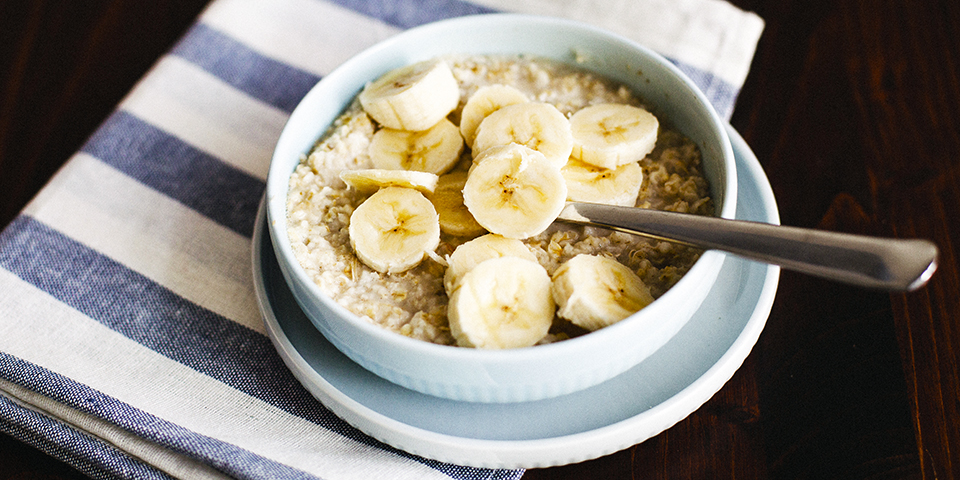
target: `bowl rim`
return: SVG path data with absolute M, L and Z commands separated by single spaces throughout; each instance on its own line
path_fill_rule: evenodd
M 278 165 L 284 164 L 286 150 L 281 151 L 291 126 L 307 115 L 310 99 L 360 66 L 377 62 L 370 60 L 400 44 L 427 35 L 468 24 L 474 26 L 509 24 L 535 25 L 540 28 L 559 28 L 597 37 L 648 56 L 679 80 L 703 107 L 712 127 L 719 135 L 724 163 L 724 180 L 723 205 L 717 215 L 727 218 L 734 218 L 736 198 L 736 176 L 732 146 L 722 120 L 702 91 L 670 60 L 642 44 L 605 29 L 574 20 L 547 16 L 513 13 L 493 13 L 458 17 L 439 21 L 412 28 L 377 43 L 356 54 L 329 73 L 310 89 L 291 114 L 283 128 L 272 156 L 267 181 L 268 227 L 278 258 L 288 260 L 293 268 L 282 269 L 288 283 L 295 281 L 306 288 L 313 297 L 332 311 L 339 321 L 348 323 L 374 339 L 431 358 L 448 358 L 460 361 L 482 361 L 488 363 L 511 363 L 537 360 L 558 355 L 570 355 L 583 350 L 595 349 L 628 332 L 639 328 L 636 324 L 655 313 L 651 306 L 667 304 L 671 299 L 685 295 L 683 286 L 697 282 L 704 271 L 717 270 L 725 255 L 715 250 L 706 250 L 682 278 L 651 305 L 621 321 L 588 334 L 554 343 L 502 350 L 477 349 L 437 344 L 407 337 L 374 324 L 351 312 L 321 290 L 306 274 L 293 252 L 286 229 L 286 197 L 290 171 L 278 172 Z M 314 142 L 327 131 L 328 124 L 320 128 Z M 359 90 L 346 98 L 346 106 Z M 296 150 L 305 154 L 312 146 L 306 148 Z M 277 212 L 277 205 L 282 205 L 282 211 Z M 271 196 L 283 197 L 279 202 Z M 295 169 L 298 162 L 290 164 Z

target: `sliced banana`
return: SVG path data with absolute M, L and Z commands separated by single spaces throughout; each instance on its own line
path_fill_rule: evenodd
M 357 207 L 351 215 L 348 230 L 351 245 L 358 258 L 369 267 L 381 273 L 398 273 L 409 269 L 420 263 L 427 254 L 437 248 L 440 237 L 439 218 L 433 206 L 418 190 L 401 187 L 387 187 L 379 190 Z
M 439 215 L 441 231 L 450 235 L 465 237 L 474 237 L 486 233 L 486 229 L 476 222 L 472 215 L 463 203 L 463 188 L 467 179 L 467 171 L 455 171 L 439 177 L 435 190 L 427 197 L 434 205 Z
M 473 144 L 473 155 L 475 159 L 488 148 L 516 143 L 526 146 L 541 153 L 556 166 L 560 167 L 566 163 L 573 149 L 573 140 L 569 121 L 557 108 L 550 104 L 538 102 L 528 102 L 505 106 L 487 116 L 478 126 Z
M 564 206 L 567 195 L 567 187 L 558 167 L 553 164 L 541 153 L 519 144 L 512 144 L 504 146 L 491 147 L 474 160 L 463 190 L 464 203 L 477 222 L 490 232 L 517 239 L 527 238 L 543 231 L 554 221 Z
M 634 207 L 643 181 L 643 174 L 642 169 L 637 162 L 632 162 L 613 169 L 609 169 L 585 163 L 571 158 L 561 170 L 568 189 L 567 199 L 572 201 L 598 203 Z
M 449 297 L 448 316 L 451 332 L 459 346 L 492 349 L 521 348 L 534 345 L 548 333 L 555 314 L 555 305 L 550 293 L 550 279 L 546 271 L 539 263 L 514 257 L 501 257 L 487 260 L 479 264 L 463 276 L 460 287 Z
M 615 323 L 642 309 L 654 300 L 648 288 L 632 270 L 615 260 L 603 256 L 580 254 L 563 263 L 553 274 L 552 295 L 558 306 L 558 315 L 585 329 L 593 331 Z
M 357 170 L 343 170 L 340 175 L 342 180 L 362 194 L 372 193 L 384 187 L 393 186 L 411 188 L 424 193 L 430 193 L 435 190 L 439 176 L 433 173 L 402 170 L 370 169 L 359 169 Z
M 629 163 L 638 161 L 652 151 L 656 142 L 659 124 L 655 116 L 642 108 L 620 104 L 598 104 L 586 107 L 574 113 L 569 120 L 574 143 L 572 156 L 586 163 L 610 169 Z
M 429 129 L 455 109 L 459 102 L 459 86 L 449 66 L 444 61 L 435 59 L 404 66 L 391 71 L 365 86 L 358 97 L 363 109 L 375 120 L 385 127 L 400 130 L 419 131 Z
M 495 258 L 508 257 L 513 257 L 536 262 L 538 258 L 519 240 L 505 237 L 495 234 L 487 234 L 459 245 L 449 257 L 447 261 L 448 265 L 444 277 L 444 286 L 448 295 L 458 288 L 461 280 L 465 274 L 484 261 Z
M 437 124 L 426 130 L 420 131 L 397 130 L 390 128 L 380 129 L 373 137 L 367 150 L 374 168 L 393 170 L 409 170 L 433 173 L 439 175 L 448 172 L 457 162 L 463 149 L 464 143 L 457 127 L 444 117 Z
M 517 89 L 508 85 L 496 84 L 481 87 L 469 97 L 462 110 L 460 124 L 460 132 L 467 145 L 472 147 L 478 126 L 487 116 L 505 106 L 528 102 L 527 96 Z

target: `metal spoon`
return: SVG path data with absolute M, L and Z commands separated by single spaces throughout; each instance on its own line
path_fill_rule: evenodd
M 890 239 L 774 225 L 762 223 L 638 208 L 575 202 L 568 202 L 557 220 L 576 224 L 597 226 L 702 248 L 723 250 L 746 258 L 780 266 L 784 268 L 850 284 L 873 288 L 912 291 L 924 285 L 937 268 L 938 248 L 930 241 L 918 239 Z

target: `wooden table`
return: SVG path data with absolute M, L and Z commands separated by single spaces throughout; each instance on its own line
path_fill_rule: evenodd
M 955 250 L 960 244 L 960 2 L 952 0 L 732 0 L 739 7 L 757 12 L 767 23 L 753 66 L 731 122 L 757 154 L 771 181 L 784 224 L 886 236 L 930 238 L 941 247 L 941 267 L 927 287 L 908 294 L 862 290 L 785 272 L 765 332 L 741 369 L 713 399 L 673 428 L 638 446 L 583 464 L 529 471 L 526 479 L 621 478 L 960 478 L 960 287 Z M 180 36 L 202 8 L 205 0 L 136 2 L 0 1 L 0 225 L 6 225 L 107 115 L 148 68 Z M 0 479 L 27 478 L 73 479 L 83 476 L 17 440 L 0 435 Z

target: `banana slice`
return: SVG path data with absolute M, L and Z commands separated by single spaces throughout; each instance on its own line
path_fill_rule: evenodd
M 567 195 L 567 187 L 558 167 L 553 164 L 541 153 L 519 144 L 512 144 L 504 146 L 491 147 L 474 160 L 463 190 L 464 203 L 477 222 L 490 232 L 517 239 L 527 238 L 543 231 L 554 221 L 564 206 Z
M 424 193 L 430 193 L 434 191 L 438 181 L 438 175 L 432 173 L 424 172 L 401 170 L 371 169 L 360 169 L 356 170 L 343 170 L 340 175 L 342 180 L 362 194 L 372 193 L 384 187 L 393 186 L 411 188 Z
M 373 137 L 368 149 L 368 153 L 375 168 L 393 170 L 409 170 L 433 173 L 439 175 L 448 172 L 457 162 L 463 149 L 464 143 L 457 127 L 444 117 L 435 125 L 424 131 L 412 131 L 387 128 L 380 129 Z
M 358 97 L 363 109 L 375 120 L 385 127 L 400 130 L 420 131 L 430 128 L 454 110 L 459 102 L 459 86 L 449 66 L 441 60 L 428 60 L 392 70 L 376 80 L 367 84 Z
M 438 216 L 432 204 L 419 192 L 413 189 L 401 187 L 388 187 L 379 190 L 356 208 L 350 218 L 348 233 L 351 245 L 358 258 L 369 267 L 381 273 L 398 273 L 409 269 L 420 263 L 428 252 L 435 250 L 439 243 L 440 233 Z
M 516 88 L 507 85 L 498 84 L 481 87 L 469 97 L 462 110 L 460 124 L 460 132 L 467 145 L 472 147 L 478 126 L 487 116 L 505 106 L 528 102 L 527 96 Z
M 487 116 L 478 126 L 473 144 L 473 155 L 475 159 L 488 148 L 516 143 L 521 144 L 538 151 L 558 167 L 564 166 L 573 150 L 573 140 L 569 121 L 557 108 L 549 104 L 537 102 L 528 102 L 505 106 Z
M 606 168 L 612 169 L 625 164 L 638 161 L 652 151 L 656 142 L 659 124 L 656 117 L 644 109 L 628 105 L 616 104 L 597 104 L 582 109 L 574 113 L 569 120 L 574 141 L 572 156 L 587 163 Z
M 517 348 L 534 345 L 548 333 L 555 313 L 555 305 L 550 293 L 550 279 L 545 269 L 537 262 L 511 257 L 502 257 L 484 261 L 468 272 L 461 280 L 461 286 L 449 297 L 448 316 L 451 332 L 460 346 L 493 349 Z
M 561 170 L 568 189 L 567 199 L 571 201 L 589 202 L 634 207 L 643 181 L 643 174 L 642 169 L 637 162 L 632 162 L 613 169 L 608 169 L 591 165 L 575 159 L 571 159 Z
M 648 288 L 632 270 L 615 260 L 603 256 L 580 254 L 565 262 L 553 274 L 552 295 L 559 307 L 558 315 L 585 329 L 592 331 L 616 323 L 648 305 L 654 300 Z
M 474 237 L 487 232 L 473 217 L 464 204 L 462 191 L 467 179 L 467 171 L 456 171 L 439 177 L 434 192 L 426 197 L 434 204 L 439 215 L 441 231 L 450 235 L 466 237 Z
M 484 261 L 495 258 L 508 257 L 513 257 L 536 262 L 538 258 L 519 240 L 505 237 L 495 234 L 487 234 L 459 245 L 450 256 L 447 261 L 448 265 L 444 277 L 444 284 L 446 292 L 450 294 L 460 286 L 460 281 L 465 274 Z

